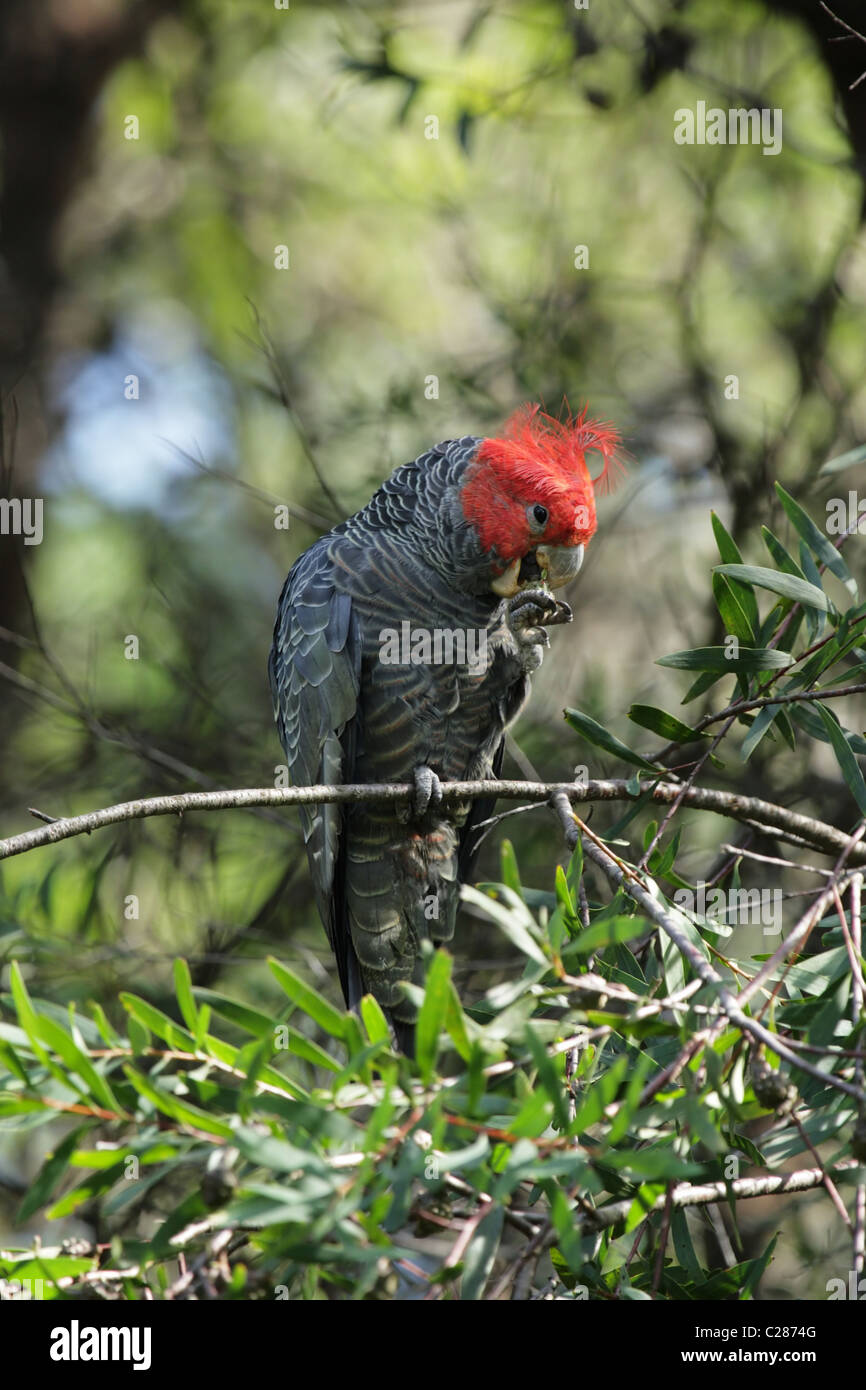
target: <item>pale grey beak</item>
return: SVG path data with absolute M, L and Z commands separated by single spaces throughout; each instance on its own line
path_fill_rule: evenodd
M 538 563 L 546 577 L 549 587 L 553 589 L 563 587 L 575 578 L 581 567 L 584 556 L 584 545 L 574 546 L 546 547 L 539 546 L 536 553 Z

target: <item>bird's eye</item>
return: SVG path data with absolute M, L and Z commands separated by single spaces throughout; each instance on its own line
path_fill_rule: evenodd
M 527 507 L 527 513 L 528 519 L 533 530 L 538 531 L 543 530 L 547 523 L 549 518 L 549 510 L 541 504 L 534 504 Z

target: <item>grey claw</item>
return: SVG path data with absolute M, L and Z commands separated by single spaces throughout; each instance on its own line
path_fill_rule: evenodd
M 422 819 L 430 810 L 436 810 L 442 803 L 442 791 L 440 779 L 436 773 L 427 765 L 420 765 L 414 769 L 414 780 L 415 788 L 411 806 L 411 814 L 414 819 Z
M 566 624 L 573 620 L 573 612 L 568 604 L 555 598 L 549 591 L 542 589 L 526 589 L 515 595 L 509 603 L 508 612 L 508 622 L 521 641 L 531 640 L 534 644 L 540 640 L 537 634 L 549 626 Z M 546 635 L 543 642 L 547 644 Z
M 512 624 L 517 620 L 518 626 L 530 623 L 535 626 L 550 620 L 559 607 L 557 600 L 546 590 L 538 588 L 529 588 L 521 591 L 510 600 L 508 612 Z
M 563 601 L 558 601 L 556 611 L 553 616 L 546 620 L 547 626 L 569 623 L 573 621 L 573 612 L 569 604 Z

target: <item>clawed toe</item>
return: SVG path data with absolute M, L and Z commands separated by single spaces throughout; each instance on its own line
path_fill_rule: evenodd
M 547 626 L 569 623 L 573 621 L 573 611 L 568 603 L 561 601 L 557 601 L 555 613 L 545 621 Z
M 509 604 L 507 622 L 520 642 L 536 645 L 540 642 L 547 646 L 547 636 L 540 636 L 546 627 L 568 623 L 573 620 L 572 610 L 567 603 L 558 600 L 547 589 L 529 588 L 520 592 L 512 598 Z
M 416 820 L 420 820 L 431 811 L 435 811 L 442 803 L 442 790 L 440 778 L 428 765 L 420 765 L 413 770 L 414 791 L 409 808 L 409 818 Z
M 546 590 L 538 588 L 529 588 L 519 592 L 509 603 L 509 616 L 511 621 L 520 625 L 528 623 L 536 624 L 548 620 L 548 615 L 553 615 L 557 608 L 557 600 Z

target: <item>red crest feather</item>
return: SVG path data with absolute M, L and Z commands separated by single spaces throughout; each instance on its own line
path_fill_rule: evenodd
M 595 496 L 613 488 L 625 468 L 619 456 L 620 437 L 612 424 L 587 418 L 586 409 L 573 417 L 565 404 L 562 419 L 544 413 L 539 404 L 527 404 L 517 409 L 507 421 L 501 436 L 483 439 L 463 490 L 464 511 L 477 526 L 485 549 L 496 549 L 500 555 L 510 557 L 532 548 L 532 539 L 527 530 L 524 504 L 541 500 L 551 512 L 550 538 L 561 545 L 588 541 L 595 530 Z M 602 455 L 603 468 L 593 479 L 584 455 L 594 451 Z M 576 511 L 584 512 L 585 521 L 575 529 Z
M 595 495 L 604 495 L 616 485 L 624 471 L 624 465 L 618 455 L 621 445 L 620 437 L 614 426 L 608 422 L 587 419 L 587 408 L 572 417 L 566 404 L 563 419 L 543 412 L 539 404 L 524 404 L 508 418 L 501 437 L 485 440 L 479 456 L 513 469 L 516 473 L 541 482 L 546 473 L 574 486 L 588 471 L 584 454 L 594 450 L 602 455 L 604 463 L 601 473 L 590 480 Z

